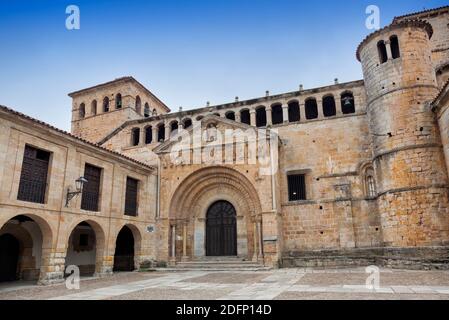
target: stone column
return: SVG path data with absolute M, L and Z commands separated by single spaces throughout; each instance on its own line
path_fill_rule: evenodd
M 151 142 L 153 143 L 158 142 L 158 128 L 157 126 L 153 126 L 152 129 L 152 140 Z
M 253 246 L 254 250 L 253 255 L 253 261 L 258 261 L 258 242 L 259 244 L 258 237 L 257 221 L 258 220 L 254 219 L 253 224 Z
M 140 138 L 139 145 L 144 146 L 145 144 L 146 131 L 145 127 L 144 127 L 140 129 Z
M 385 40 L 385 44 L 387 53 L 387 59 L 390 60 L 392 59 L 392 54 L 390 42 L 388 39 L 386 42 Z
M 271 107 L 267 107 L 266 110 L 266 114 L 267 126 L 271 126 L 272 124 L 272 111 Z
M 307 121 L 306 116 L 305 109 L 305 105 L 304 103 L 300 103 L 299 105 L 300 121 L 301 122 L 305 122 Z
M 263 236 L 262 231 L 261 222 L 259 219 L 257 222 L 257 227 L 259 243 L 259 250 L 258 255 L 263 261 Z
M 288 104 L 284 104 L 286 105 L 282 105 L 283 113 L 283 120 L 284 124 L 287 124 L 289 121 Z
M 176 263 L 176 225 L 172 225 L 171 228 L 172 229 L 171 234 L 172 241 L 171 242 L 171 258 L 172 262 Z
M 187 254 L 187 222 L 183 224 L 183 253 L 182 260 L 186 261 L 188 259 Z
M 250 125 L 252 126 L 256 126 L 256 110 L 252 109 L 250 111 Z
M 239 111 L 236 111 L 235 114 L 235 121 L 237 122 L 241 122 L 241 116 Z
M 318 119 L 324 119 L 323 104 L 321 99 L 319 100 L 317 100 L 318 117 Z
M 165 126 L 165 141 L 168 141 L 170 138 L 170 124 L 166 123 Z

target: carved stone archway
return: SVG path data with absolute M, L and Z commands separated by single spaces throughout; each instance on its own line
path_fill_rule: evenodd
M 237 255 L 242 258 L 256 260 L 261 257 L 260 243 L 261 235 L 257 230 L 262 230 L 256 224 L 262 211 L 258 194 L 252 183 L 241 173 L 236 170 L 227 167 L 215 166 L 201 169 L 189 175 L 172 194 L 168 216 L 170 221 L 169 251 L 172 260 L 189 260 L 205 256 L 206 252 L 205 236 L 207 211 L 212 204 L 218 201 L 226 201 L 233 205 L 236 211 L 237 222 Z

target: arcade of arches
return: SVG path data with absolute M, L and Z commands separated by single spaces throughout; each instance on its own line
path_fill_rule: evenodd
M 88 220 L 77 223 L 66 239 L 67 245 L 65 249 L 55 250 L 55 232 L 52 226 L 40 217 L 33 215 L 18 215 L 9 219 L 2 226 L 0 223 L 0 282 L 20 280 L 35 281 L 45 284 L 59 281 L 63 278 L 65 267 L 72 265 L 78 266 L 82 277 L 120 271 L 133 271 L 139 267 L 139 257 L 141 249 L 141 236 L 138 228 L 132 225 L 123 225 L 116 235 L 115 240 L 111 239 L 113 256 L 109 258 L 106 253 L 107 242 L 104 232 L 105 228 L 96 222 Z

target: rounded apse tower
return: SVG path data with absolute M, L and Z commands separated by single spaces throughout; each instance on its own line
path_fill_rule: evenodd
M 443 151 L 436 119 L 427 104 L 438 94 L 435 72 L 431 58 L 431 45 L 430 41 L 433 31 L 431 25 L 423 21 L 409 20 L 393 24 L 370 35 L 361 43 L 357 51 L 357 58 L 362 63 L 367 97 L 367 109 L 373 152 L 373 162 L 376 173 L 379 212 L 382 225 L 384 246 L 397 247 L 419 247 L 444 245 L 449 243 L 449 227 L 448 180 Z

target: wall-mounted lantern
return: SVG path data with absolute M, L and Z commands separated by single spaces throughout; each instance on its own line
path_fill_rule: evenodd
M 76 191 L 70 191 L 70 189 L 69 187 L 67 191 L 66 202 L 65 207 L 68 207 L 69 202 L 76 196 L 82 193 L 84 185 L 84 184 L 88 182 L 88 180 L 83 177 L 80 177 L 75 181 Z

